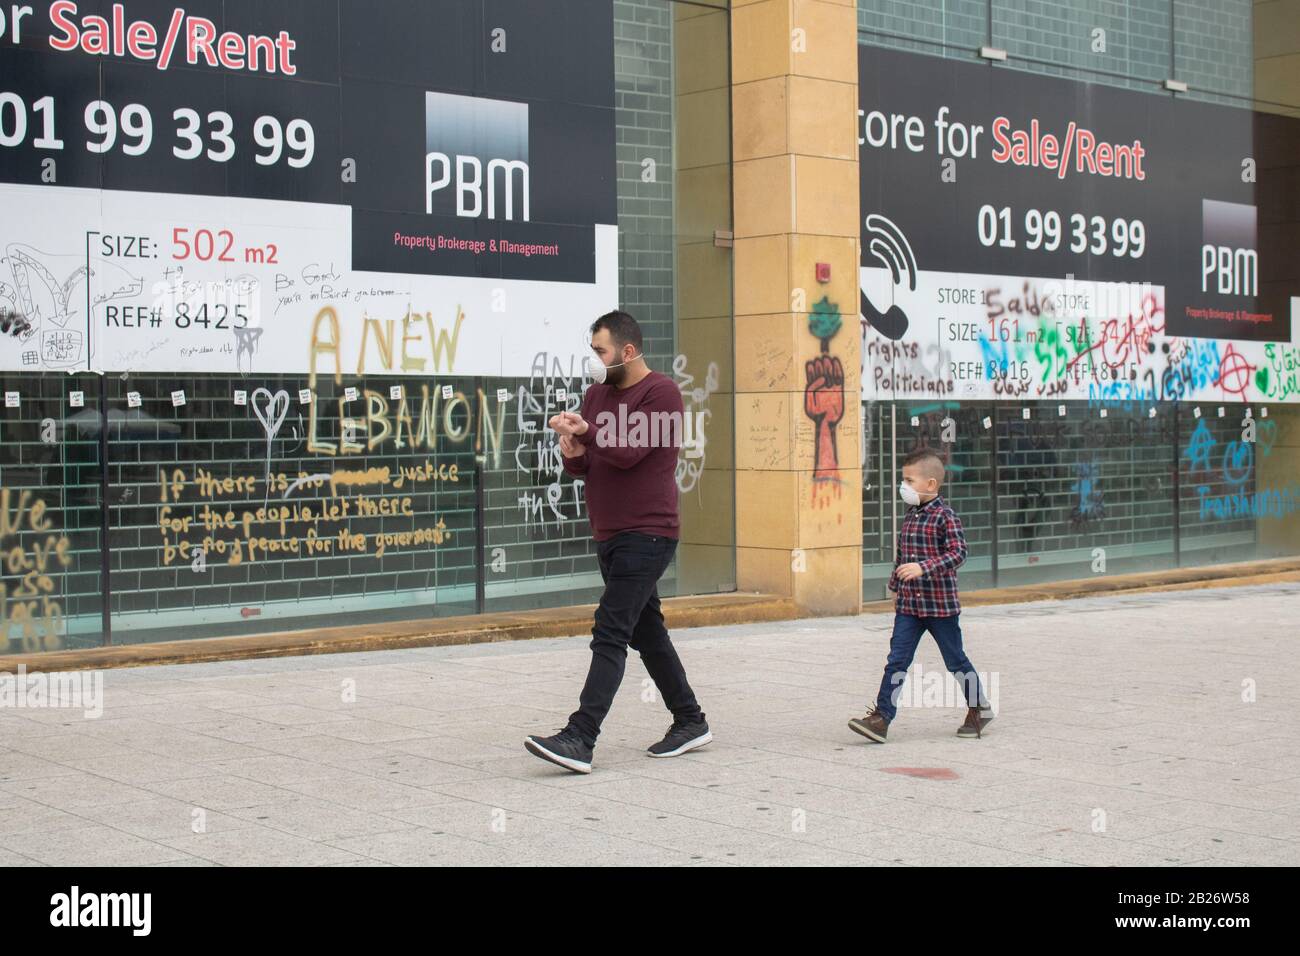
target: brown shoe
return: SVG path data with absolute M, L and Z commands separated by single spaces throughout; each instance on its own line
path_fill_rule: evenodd
M 873 706 L 864 717 L 851 719 L 848 724 L 851 730 L 875 742 L 882 743 L 886 742 L 888 727 L 890 722 Z
M 969 707 L 965 720 L 957 732 L 957 736 L 963 738 L 981 738 L 983 729 L 994 719 L 992 715 L 975 707 Z

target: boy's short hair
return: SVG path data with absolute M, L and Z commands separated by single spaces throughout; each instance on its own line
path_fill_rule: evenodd
M 904 458 L 902 462 L 902 467 L 919 466 L 926 476 L 934 478 L 940 486 L 944 483 L 945 475 L 945 465 L 942 457 L 936 450 L 923 446 L 910 451 Z

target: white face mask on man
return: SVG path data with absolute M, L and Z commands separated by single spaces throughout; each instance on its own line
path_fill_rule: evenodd
M 593 356 L 586 357 L 586 372 L 588 376 L 594 383 L 599 384 L 605 383 L 609 369 L 620 367 L 642 357 L 639 354 L 626 362 L 621 362 L 607 367 L 597 358 Z

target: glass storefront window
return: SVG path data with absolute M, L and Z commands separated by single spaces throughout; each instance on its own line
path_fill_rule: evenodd
M 920 444 L 938 449 L 949 463 L 949 496 L 965 524 L 972 553 L 962 573 L 967 587 L 1001 586 L 1300 554 L 1300 496 L 1294 435 L 1300 412 L 1300 298 L 1293 251 L 1294 211 L 1285 198 L 1300 151 L 1300 105 L 1280 56 L 1287 42 L 1276 38 L 1278 13 L 1244 1 L 1146 0 L 1106 5 L 987 0 L 911 0 L 895 5 L 859 3 L 863 335 L 863 493 L 864 599 L 884 597 L 898 515 L 896 462 Z
M 0 486 L 5 496 L 5 624 L 10 652 L 190 638 L 563 605 L 593 600 L 601 586 L 580 482 L 564 473 L 549 416 L 581 403 L 590 324 L 602 312 L 622 307 L 641 322 L 649 367 L 673 378 L 707 439 L 681 457 L 682 545 L 660 588 L 665 595 L 735 588 L 731 415 L 731 258 L 715 237 L 731 229 L 727 5 L 656 0 L 577 0 L 558 19 L 542 7 L 405 5 L 420 29 L 391 31 L 392 9 L 338 0 L 338 16 L 304 20 L 300 9 L 266 11 L 297 45 L 260 76 L 235 64 L 176 66 L 171 84 L 153 83 L 156 69 L 112 58 L 97 73 L 84 57 L 34 47 L 4 54 L 24 79 L 14 94 L 28 114 L 55 83 L 55 116 L 93 119 L 90 141 L 58 157 L 56 179 L 41 181 L 42 144 L 27 137 L 0 154 L 7 219 L 0 229 L 0 313 L 32 320 L 25 337 L 0 336 L 4 387 L 23 398 L 0 418 Z M 442 55 L 405 47 L 438 36 Z M 110 424 L 101 444 L 100 385 Z

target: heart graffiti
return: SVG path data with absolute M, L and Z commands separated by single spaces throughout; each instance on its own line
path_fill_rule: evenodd
M 270 461 L 272 444 L 289 410 L 290 398 L 287 391 L 281 390 L 273 394 L 267 388 L 259 387 L 250 395 L 250 404 L 255 415 L 264 428 L 267 448 L 265 477 L 269 494 Z

